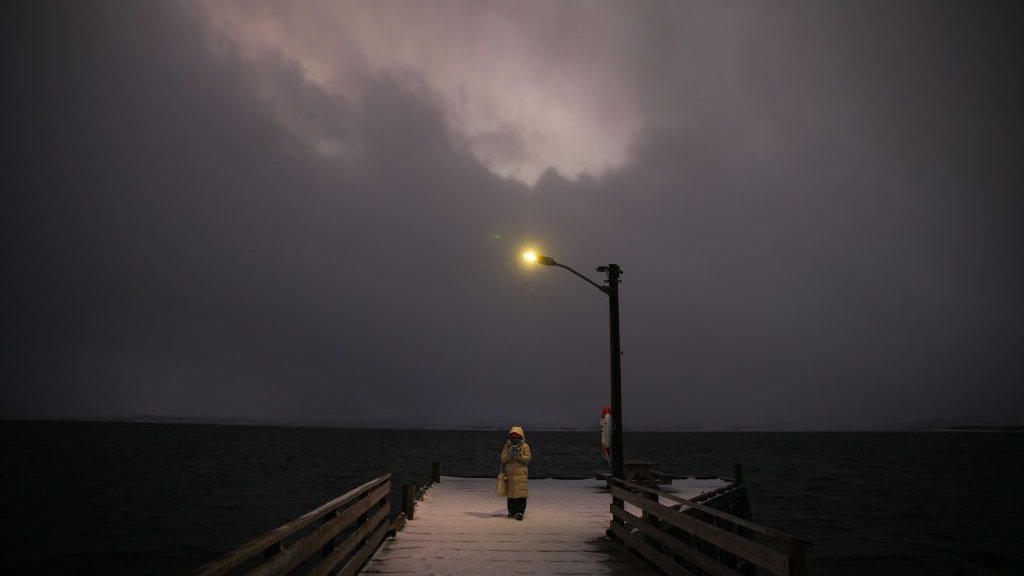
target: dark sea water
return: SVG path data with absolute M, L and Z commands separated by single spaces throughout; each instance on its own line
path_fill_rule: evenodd
M 393 473 L 396 489 L 404 482 L 426 483 L 432 461 L 441 461 L 444 474 L 490 476 L 495 472 L 504 432 L 377 430 L 284 427 L 0 421 L 4 460 L 0 473 L 5 542 L 5 572 L 59 574 L 182 574 L 378 475 Z M 624 441 L 627 457 L 657 461 L 659 469 L 679 473 L 732 476 L 734 462 L 743 463 L 755 522 L 814 541 L 809 560 L 812 574 L 947 575 L 967 551 L 980 549 L 1019 559 L 1024 553 L 1024 433 L 627 433 Z M 533 452 L 532 477 L 590 476 L 601 464 L 598 433 L 526 431 Z

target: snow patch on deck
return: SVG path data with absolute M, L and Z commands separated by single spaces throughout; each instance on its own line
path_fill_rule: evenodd
M 603 481 L 593 480 L 530 479 L 526 516 L 522 522 L 508 518 L 505 498 L 496 496 L 494 478 L 442 477 L 442 481 L 432 486 L 417 505 L 415 517 L 393 540 L 386 541 L 361 572 L 379 574 L 480 574 L 500 572 L 518 574 L 604 574 L 627 575 L 652 574 L 643 564 L 603 537 L 611 521 L 609 492 Z M 687 499 L 727 484 L 723 479 L 690 479 L 675 480 L 666 490 Z

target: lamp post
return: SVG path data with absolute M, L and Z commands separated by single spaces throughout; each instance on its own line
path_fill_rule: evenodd
M 596 271 L 607 274 L 606 285 L 600 285 L 568 266 L 555 261 L 550 257 L 528 252 L 523 255 L 527 261 L 539 263 L 548 266 L 556 266 L 567 270 L 585 281 L 607 295 L 609 299 L 610 333 L 611 403 L 612 419 L 612 473 L 615 478 L 624 478 L 623 466 L 621 391 L 621 357 L 619 329 L 618 285 L 622 270 L 616 263 L 598 267 Z M 622 505 L 621 500 L 618 505 Z

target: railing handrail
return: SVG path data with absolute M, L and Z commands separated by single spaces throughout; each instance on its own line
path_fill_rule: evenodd
M 669 574 L 690 574 L 693 568 L 709 574 L 739 576 L 739 559 L 748 562 L 766 572 L 779 576 L 807 576 L 806 552 L 809 542 L 753 523 L 745 519 L 697 502 L 616 478 L 610 486 L 613 500 L 610 509 L 613 519 L 609 533 L 637 554 Z M 733 495 L 745 497 L 745 486 L 741 483 L 731 483 L 732 490 L 716 490 L 718 496 L 713 501 Z M 664 504 L 659 499 L 660 495 L 681 503 L 702 514 L 688 514 L 688 510 Z M 635 506 L 643 513 L 639 518 L 625 508 L 625 503 Z M 742 508 L 747 506 L 741 501 L 735 504 Z M 778 550 L 781 543 L 786 550 Z M 770 538 L 757 538 L 759 534 Z
M 199 568 L 195 576 L 212 576 L 225 573 L 274 546 L 279 545 L 283 540 L 307 527 L 314 522 L 360 498 L 364 494 L 389 481 L 392 476 L 388 473 L 372 480 L 302 515 L 297 518 L 250 541 L 231 552 Z
M 810 541 L 759 525 L 745 519 L 711 507 L 696 501 L 658 490 L 619 478 L 611 477 L 611 481 L 626 487 L 657 495 L 684 505 L 699 511 L 722 519 L 764 535 L 780 540 L 785 543 L 792 541 L 800 542 L 809 547 L 813 545 Z

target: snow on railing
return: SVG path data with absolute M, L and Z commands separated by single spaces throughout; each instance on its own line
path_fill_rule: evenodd
M 687 499 L 643 485 L 617 478 L 610 478 L 613 520 L 609 533 L 628 548 L 667 574 L 688 574 L 740 575 L 768 573 L 779 576 L 807 576 L 806 548 L 811 546 L 811 542 L 754 523 L 747 519 L 717 508 L 727 507 L 749 517 L 745 488 L 740 480 L 696 499 Z M 638 517 L 624 507 L 616 506 L 615 501 L 622 501 L 640 510 L 642 516 Z M 662 503 L 663 499 L 677 503 L 673 506 Z

